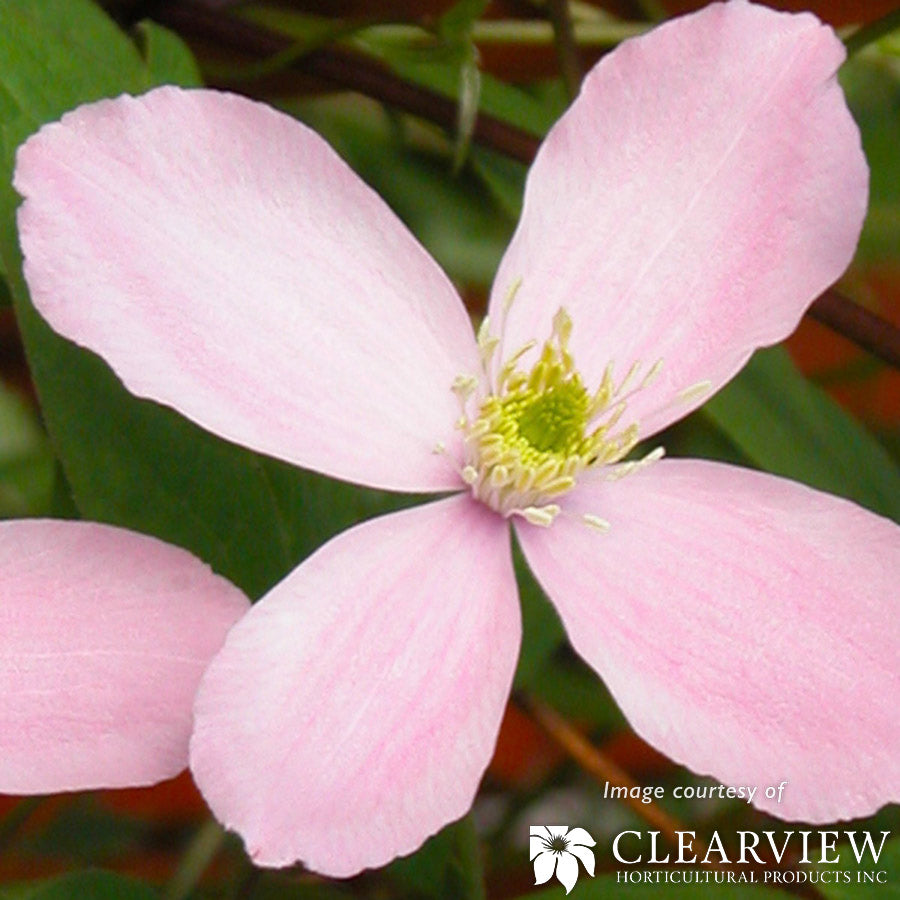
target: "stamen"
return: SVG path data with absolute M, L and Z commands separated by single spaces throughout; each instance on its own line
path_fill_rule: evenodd
M 490 316 L 485 315 L 479 327 L 477 334 L 477 341 L 480 347 L 488 340 L 490 339 Z
M 552 324 L 553 334 L 557 337 L 559 345 L 563 349 L 567 346 L 571 333 L 573 325 L 570 317 L 564 308 L 560 307 L 555 314 L 552 320 Z
M 511 284 L 504 299 L 503 308 L 503 313 L 508 313 L 521 286 L 523 280 L 522 277 L 518 277 Z
M 459 397 L 461 403 L 464 405 L 477 388 L 478 384 L 478 379 L 470 375 L 458 375 L 454 380 L 452 387 L 453 392 Z
M 513 375 L 516 367 L 522 356 L 523 356 L 537 345 L 536 340 L 531 340 L 520 348 L 503 366 L 500 371 L 499 378 L 499 388 L 510 387 L 508 383 Z
M 548 505 L 543 507 L 529 507 L 519 510 L 513 510 L 514 513 L 520 515 L 524 518 L 531 524 L 544 527 L 548 527 L 559 513 L 561 508 L 557 505 Z
M 688 402 L 692 401 L 704 395 L 710 391 L 712 387 L 712 382 L 708 380 L 703 380 L 692 385 L 678 392 L 677 396 L 680 400 Z
M 618 480 L 626 476 L 643 469 L 662 458 L 666 454 L 663 446 L 659 446 L 639 460 L 631 461 L 622 464 L 613 469 L 608 472 L 606 478 L 611 481 Z
M 626 393 L 627 389 L 631 384 L 640 368 L 640 362 L 634 362 L 616 392 L 617 396 Z
M 490 320 L 488 316 L 485 316 L 478 330 L 477 341 L 480 353 L 483 371 L 487 374 L 492 356 L 500 342 L 499 338 L 490 334 Z
M 662 357 L 655 362 L 642 381 L 639 389 L 644 389 L 654 382 L 662 370 L 664 362 Z
M 479 382 L 471 376 L 460 376 L 452 383 L 464 411 L 457 424 L 462 431 L 465 457 L 460 475 L 475 497 L 505 516 L 519 515 L 534 525 L 549 526 L 561 509 L 555 501 L 574 487 L 581 472 L 587 468 L 613 466 L 625 457 L 639 441 L 639 430 L 636 421 L 620 427 L 630 396 L 651 382 L 663 367 L 660 359 L 643 375 L 641 362 L 635 362 L 617 387 L 610 362 L 593 394 L 586 389 L 568 346 L 573 329 L 572 319 L 563 307 L 553 316 L 551 334 L 527 372 L 520 367 L 522 360 L 537 344 L 530 340 L 503 362 L 502 352 L 503 321 L 499 339 L 491 337 L 489 320 L 485 319 L 477 333 L 490 392 L 478 401 L 477 414 L 469 414 L 466 403 L 479 392 Z M 658 457 L 655 451 L 642 461 L 625 463 L 609 469 L 609 477 L 621 477 Z M 504 320 L 522 281 L 518 279 L 508 290 L 500 315 Z M 609 522 L 590 513 L 582 519 L 596 530 L 609 530 Z M 495 382 L 488 373 L 488 361 L 498 367 Z
M 582 515 L 582 519 L 585 524 L 603 533 L 607 532 L 611 529 L 611 525 L 607 520 L 595 515 L 586 513 Z

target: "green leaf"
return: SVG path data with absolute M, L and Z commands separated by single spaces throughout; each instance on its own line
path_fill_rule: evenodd
M 688 417 L 669 427 L 660 435 L 638 448 L 635 456 L 639 458 L 652 450 L 654 446 L 662 445 L 666 450 L 667 455 L 685 458 L 696 458 L 729 462 L 740 466 L 752 466 L 750 460 L 724 432 L 714 424 L 711 416 L 701 413 Z
M 147 73 L 136 47 L 120 33 L 112 21 L 95 6 L 85 0 L 43 0 L 40 4 L 27 0 L 6 0 L 0 7 L 0 33 L 14 38 L 0 42 L 0 120 L 6 133 L 18 132 L 19 141 L 23 136 L 21 118 L 33 126 L 56 118 L 64 111 L 82 102 L 106 96 L 113 90 L 140 90 L 148 85 Z
M 489 150 L 474 145 L 470 150 L 469 157 L 470 167 L 506 216 L 514 225 L 520 219 L 527 168 L 522 164 Z M 488 287 L 494 278 L 492 273 Z
M 49 444 L 33 410 L 15 393 L 0 382 L 0 518 L 7 518 L 48 514 L 51 507 L 54 477 L 54 460 Z
M 202 78 L 196 61 L 190 51 L 181 39 L 173 33 L 151 21 L 138 23 L 136 29 L 149 75 L 152 81 L 160 81 L 185 87 L 195 87 L 202 85 Z
M 2 262 L 0 258 L 0 307 L 9 306 L 12 301 L 11 293 L 8 282 Z
M 488 5 L 488 0 L 456 0 L 458 1 L 439 17 L 437 30 L 443 37 L 449 40 L 467 39 L 471 34 L 473 25 L 484 13 Z
M 248 896 L 253 900 L 351 900 L 358 895 L 350 889 L 344 891 L 338 884 L 313 882 L 308 883 L 301 880 L 303 876 L 267 871 L 260 875 Z
M 870 189 L 869 206 L 853 268 L 874 263 L 895 265 L 900 253 L 900 181 L 897 177 L 897 149 L 900 144 L 900 75 L 895 59 L 866 53 L 847 62 L 840 70 L 841 83 L 862 136 L 863 145 L 870 168 Z
M 454 172 L 458 172 L 466 159 L 474 132 L 479 110 L 479 104 L 481 92 L 481 74 L 478 64 L 477 52 L 473 44 L 469 43 L 465 57 L 459 68 L 459 90 L 457 102 L 457 127 L 454 146 L 453 165 Z
M 530 691 L 565 718 L 576 721 L 584 728 L 589 728 L 592 733 L 610 734 L 628 727 L 623 714 L 604 683 L 597 674 L 574 653 L 561 654 L 562 658 L 549 660 L 540 671 Z
M 554 654 L 564 644 L 566 637 L 561 621 L 555 609 L 547 599 L 528 567 L 517 541 L 515 541 L 513 557 L 522 610 L 523 624 L 523 641 L 519 656 L 514 685 L 517 690 L 534 690 L 539 686 L 544 672 L 551 667 Z
M 478 114 L 481 91 L 481 76 L 478 51 L 472 39 L 472 30 L 475 22 L 484 12 L 487 6 L 487 0 L 459 0 L 451 8 L 441 15 L 437 24 L 437 32 L 457 60 L 458 77 L 457 104 L 457 126 L 454 144 L 453 169 L 459 171 L 468 153 Z
M 447 97 L 456 100 L 459 94 L 459 62 L 457 52 L 452 48 L 432 43 L 423 47 L 411 47 L 385 39 L 376 28 L 360 33 L 353 38 L 354 46 L 378 58 L 392 69 L 399 77 L 442 94 Z M 549 91 L 542 93 L 524 90 L 482 72 L 480 82 L 479 107 L 482 111 L 538 136 L 544 135 L 566 107 L 566 99 L 563 93 Z
M 292 10 L 251 4 L 238 9 L 237 15 L 249 21 L 263 26 L 268 30 L 279 32 L 292 42 L 282 50 L 256 62 L 237 66 L 232 63 L 225 66 L 207 64 L 207 71 L 214 75 L 219 73 L 230 83 L 256 80 L 284 72 L 306 55 L 352 35 L 368 23 L 311 15 Z
M 52 857 L 73 865 L 87 866 L 125 858 L 141 851 L 152 839 L 152 826 L 147 820 L 125 815 L 109 808 L 93 793 L 80 793 L 72 796 L 67 803 L 62 805 L 37 828 L 23 830 L 15 849 L 24 861 L 33 862 Z
M 439 900 L 485 900 L 482 860 L 477 835 L 470 815 L 448 826 L 426 842 L 420 850 L 411 856 L 397 860 L 386 869 L 384 874 L 403 889 L 401 896 L 408 898 L 435 898 Z
M 750 462 L 767 471 L 801 481 L 816 488 L 849 498 L 878 513 L 900 522 L 900 472 L 888 453 L 872 436 L 826 394 L 801 376 L 782 348 L 773 348 L 757 352 L 739 376 L 703 406 L 703 412 L 746 456 Z
M 139 881 L 109 872 L 91 870 L 69 874 L 49 880 L 30 888 L 21 894 L 15 895 L 23 900 L 90 900 L 159 900 L 159 895 L 149 886 Z

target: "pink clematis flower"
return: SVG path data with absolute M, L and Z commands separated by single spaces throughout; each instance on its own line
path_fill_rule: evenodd
M 756 805 L 783 817 L 818 822 L 869 813 L 900 794 L 896 590 L 900 577 L 900 534 L 895 525 L 847 502 L 782 479 L 705 461 L 621 461 L 634 445 L 686 414 L 736 374 L 756 347 L 779 341 L 852 258 L 867 203 L 867 167 L 835 75 L 844 51 L 832 32 L 810 15 L 786 15 L 736 0 L 669 23 L 605 56 L 544 143 L 528 177 L 522 220 L 500 267 L 478 339 L 451 283 L 400 222 L 317 135 L 289 117 L 237 96 L 169 88 L 81 107 L 29 140 L 19 152 L 16 176 L 25 271 L 35 304 L 56 330 L 102 355 L 132 392 L 169 405 L 221 437 L 338 478 L 398 491 L 457 491 L 452 497 L 360 524 L 324 545 L 239 620 L 203 677 L 196 702 L 190 766 L 212 809 L 263 866 L 302 862 L 323 873 L 346 876 L 404 854 L 469 808 L 492 751 L 516 664 L 521 625 L 510 551 L 510 522 L 534 573 L 557 608 L 574 647 L 604 679 L 637 732 L 674 759 L 732 785 L 788 784 L 781 805 L 757 793 Z

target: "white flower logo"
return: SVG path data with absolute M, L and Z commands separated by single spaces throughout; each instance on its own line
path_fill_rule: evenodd
M 580 859 L 589 875 L 593 877 L 595 864 L 593 851 L 588 848 L 595 846 L 595 841 L 585 829 L 577 827 L 571 830 L 566 826 L 530 826 L 530 857 L 534 865 L 536 885 L 543 884 L 550 880 L 555 871 L 558 880 L 566 889 L 568 895 L 578 878 L 578 860 Z

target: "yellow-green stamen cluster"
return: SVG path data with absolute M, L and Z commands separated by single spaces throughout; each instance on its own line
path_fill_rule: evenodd
M 528 373 L 518 370 L 519 361 L 535 344 L 526 345 L 499 369 L 493 392 L 483 399 L 473 419 L 464 414 L 459 423 L 465 439 L 465 464 L 461 474 L 475 496 L 505 516 L 519 514 L 535 524 L 549 525 L 560 509 L 554 501 L 574 487 L 578 474 L 589 467 L 609 464 L 620 460 L 637 443 L 637 424 L 613 432 L 626 406 L 619 398 L 633 373 L 616 390 L 609 367 L 593 395 L 585 387 L 567 347 L 573 324 L 562 308 L 553 319 L 553 332 Z M 464 404 L 476 387 L 475 379 L 461 377 L 454 386 Z M 487 362 L 497 343 L 484 329 L 480 342 Z

